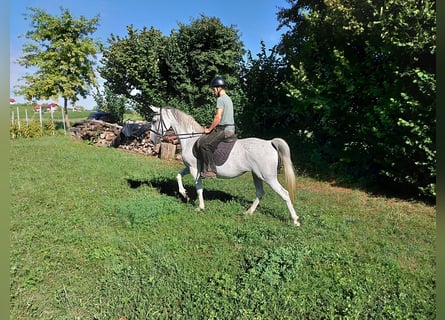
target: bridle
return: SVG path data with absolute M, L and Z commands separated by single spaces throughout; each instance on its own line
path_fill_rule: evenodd
M 158 123 L 158 128 L 155 129 L 157 130 L 153 130 L 153 128 L 150 128 L 150 131 L 159 136 L 162 137 L 164 136 L 164 134 L 168 129 L 163 119 L 162 114 L 162 106 L 159 113 L 155 114 L 155 116 L 159 116 L 160 119 Z M 160 133 L 159 131 L 160 128 Z M 165 131 L 164 130 L 165 127 Z
M 153 130 L 153 128 L 150 128 L 149 131 L 161 137 L 163 137 L 165 134 L 169 129 L 165 123 L 162 116 L 162 107 L 160 107 L 160 112 L 155 114 L 155 116 L 159 116 L 159 120 L 158 127 Z M 175 136 L 180 137 L 183 139 L 193 138 L 193 137 L 202 135 L 205 132 L 192 132 L 190 133 L 176 133 Z

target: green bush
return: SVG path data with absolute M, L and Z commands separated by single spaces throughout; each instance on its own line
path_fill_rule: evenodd
M 436 120 L 435 116 L 436 68 L 436 11 L 434 1 L 398 0 L 384 2 L 359 0 L 338 6 L 336 1 L 325 1 L 322 6 L 317 2 L 299 1 L 289 9 L 284 9 L 278 14 L 283 25 L 294 25 L 284 36 L 282 44 L 289 64 L 290 75 L 286 83 L 290 96 L 294 101 L 292 115 L 299 120 L 297 124 L 301 130 L 311 132 L 312 142 L 317 145 L 321 156 L 329 167 L 338 173 L 348 175 L 356 180 L 363 179 L 375 187 L 389 186 L 393 189 L 408 191 L 408 196 L 434 200 L 436 195 L 435 187 L 436 173 Z
M 56 127 L 55 123 L 51 120 L 45 119 L 41 125 L 39 121 L 34 119 L 28 122 L 21 121 L 20 122 L 15 122 L 10 124 L 10 138 L 15 139 L 21 137 L 26 138 L 30 138 L 41 137 L 47 135 L 56 135 Z

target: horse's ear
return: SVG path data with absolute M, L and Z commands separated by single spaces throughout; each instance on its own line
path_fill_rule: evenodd
M 156 113 L 160 113 L 160 108 L 158 107 L 156 107 L 152 105 L 150 105 L 150 107 L 152 110 L 153 111 Z

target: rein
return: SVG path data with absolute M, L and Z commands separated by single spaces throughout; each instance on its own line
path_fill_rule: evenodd
M 190 132 L 192 133 L 188 133 L 176 134 L 175 135 L 179 137 L 184 136 L 188 136 L 184 138 L 192 138 L 196 136 L 198 136 L 206 133 L 202 132 Z
M 177 134 L 175 132 L 174 136 L 176 136 L 186 138 L 192 138 L 196 136 L 198 136 L 204 134 L 204 132 L 193 132 L 189 133 L 185 133 Z M 152 132 L 154 132 L 153 133 L 162 137 L 165 136 L 163 129 L 162 130 L 161 132 L 156 131 L 151 129 L 148 130 Z M 185 136 L 187 137 L 182 137 Z

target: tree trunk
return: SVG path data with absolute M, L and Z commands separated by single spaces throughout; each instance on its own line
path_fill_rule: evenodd
M 68 99 L 66 98 L 64 98 L 64 107 L 63 105 L 64 111 L 64 120 L 66 129 L 68 129 L 70 128 L 70 124 L 68 114 Z

